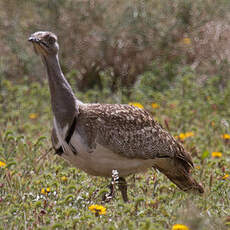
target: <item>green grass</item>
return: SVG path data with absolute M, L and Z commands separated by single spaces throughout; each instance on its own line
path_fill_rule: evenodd
M 85 94 L 77 94 L 81 100 L 94 102 L 97 97 L 97 101 L 113 103 L 118 102 L 127 103 L 131 101 L 140 102 L 164 127 L 167 123 L 171 133 L 175 136 L 183 132 L 194 131 L 194 136 L 183 141 L 184 146 L 192 153 L 195 164 L 194 177 L 205 186 L 205 194 L 201 196 L 182 192 L 164 176 L 154 170 L 150 170 L 143 174 L 128 177 L 128 192 L 130 203 L 123 203 L 120 192 L 116 191 L 116 197 L 109 203 L 103 204 L 107 210 L 107 214 L 97 217 L 87 208 L 93 204 L 101 204 L 102 194 L 106 191 L 109 180 L 102 178 L 89 176 L 83 172 L 73 167 L 49 150 L 51 146 L 50 138 L 51 122 L 52 118 L 47 84 L 33 83 L 27 78 L 21 79 L 20 83 L 13 83 L 2 77 L 0 88 L 0 161 L 6 162 L 6 167 L 0 167 L 0 229 L 158 229 L 171 229 L 174 224 L 181 223 L 186 225 L 193 229 L 230 229 L 230 222 L 226 220 L 230 213 L 230 179 L 222 180 L 223 175 L 230 174 L 230 141 L 224 141 L 220 136 L 225 133 L 230 133 L 229 127 L 230 121 L 230 81 L 224 88 L 220 88 L 220 77 L 214 77 L 201 84 L 194 74 L 187 69 L 182 76 L 178 76 L 173 83 L 160 92 L 151 90 L 151 84 L 155 84 L 155 77 L 148 74 L 136 85 L 129 100 L 120 94 L 109 98 L 109 93 L 106 89 L 101 92 L 90 91 Z M 211 153 L 217 151 L 222 153 L 222 158 L 212 158 Z M 152 102 L 158 103 L 160 107 L 154 110 L 151 106 Z M 50 188 L 50 192 L 46 194 L 40 193 L 43 188 Z M 35 113 L 38 117 L 34 119 L 29 118 L 31 113 Z M 63 180 L 64 175 L 68 180 Z

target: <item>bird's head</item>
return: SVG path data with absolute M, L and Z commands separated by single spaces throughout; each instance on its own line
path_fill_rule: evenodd
M 57 42 L 57 37 L 54 33 L 46 31 L 40 31 L 33 33 L 28 39 L 28 41 L 32 42 L 36 53 L 41 55 L 44 57 L 57 54 L 59 49 L 59 46 Z

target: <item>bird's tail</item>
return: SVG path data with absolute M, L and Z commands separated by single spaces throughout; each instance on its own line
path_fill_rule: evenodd
M 157 169 L 164 174 L 174 183 L 182 190 L 187 192 L 191 191 L 201 193 L 205 192 L 204 191 L 204 189 L 202 185 L 197 182 L 194 178 L 192 178 L 190 170 L 191 168 L 192 167 L 179 159 L 171 159 L 170 158 L 162 160 L 161 164 L 157 164 Z M 169 162 L 163 162 L 165 161 L 171 161 Z

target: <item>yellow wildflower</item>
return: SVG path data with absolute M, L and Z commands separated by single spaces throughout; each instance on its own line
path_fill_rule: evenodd
M 212 157 L 217 158 L 218 158 L 222 157 L 222 153 L 220 152 L 212 152 Z
M 38 116 L 38 114 L 34 113 L 30 113 L 29 116 L 30 119 L 36 119 Z
M 179 136 L 180 139 L 183 140 L 190 137 L 194 136 L 194 132 L 188 132 L 184 133 L 180 133 Z
M 186 132 L 185 134 L 186 138 L 194 136 L 194 133 L 192 132 Z
M 137 102 L 130 102 L 129 105 L 137 107 L 141 109 L 145 108 L 143 106 L 143 105 Z
M 1 161 L 0 162 L 0 167 L 5 167 L 6 165 L 6 163 Z
M 61 179 L 64 183 L 65 182 L 67 181 L 67 177 L 66 176 L 62 176 Z
M 201 168 L 200 165 L 196 165 L 195 168 L 199 170 Z
M 183 140 L 187 137 L 186 136 L 185 133 L 180 133 L 179 136 L 180 139 Z
M 157 103 L 152 103 L 151 105 L 153 109 L 156 109 L 160 107 Z
M 183 43 L 186 45 L 190 45 L 191 43 L 191 39 L 187 37 L 188 38 L 184 38 L 183 41 Z
M 190 228 L 185 225 L 179 224 L 175 224 L 174 226 L 173 224 L 172 230 L 190 230 L 188 229 Z
M 96 205 L 91 205 L 89 208 L 90 211 L 94 213 L 95 213 L 96 216 L 101 215 L 107 214 L 106 213 L 106 208 L 104 206 L 95 204 Z
M 41 190 L 41 194 L 45 195 L 49 195 L 47 194 L 50 193 L 50 191 L 51 191 L 49 187 L 47 188 L 42 188 Z
M 224 134 L 220 137 L 222 137 L 222 139 L 230 139 L 230 135 L 228 134 Z
M 229 178 L 230 177 L 229 174 L 225 174 L 222 178 L 223 180 L 224 178 L 224 180 Z

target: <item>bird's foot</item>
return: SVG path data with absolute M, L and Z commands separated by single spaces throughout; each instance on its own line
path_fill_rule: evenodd
M 103 202 L 107 202 L 106 203 L 111 201 L 114 196 L 115 192 L 114 184 L 111 183 L 108 187 L 109 187 L 110 191 L 107 193 L 103 194 L 102 199 Z
M 118 171 L 117 170 L 113 170 L 112 173 L 112 180 L 110 185 L 109 186 L 110 192 L 103 195 L 102 200 L 104 202 L 108 202 L 113 198 L 115 194 L 115 190 L 116 184 L 117 184 L 120 191 L 121 191 L 122 197 L 124 202 L 128 202 L 127 189 L 127 185 L 126 181 L 123 177 L 119 177 Z

